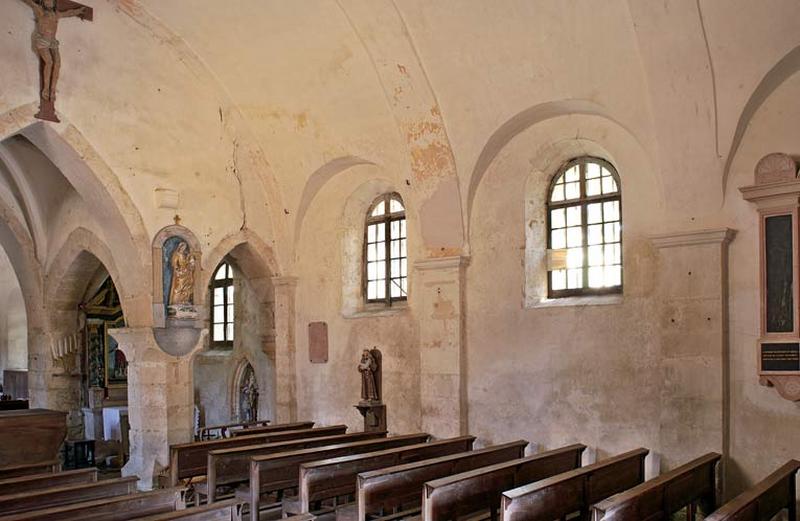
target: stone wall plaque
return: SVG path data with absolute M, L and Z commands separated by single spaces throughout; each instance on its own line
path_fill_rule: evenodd
M 328 326 L 326 322 L 313 322 L 309 324 L 309 359 L 311 363 L 327 363 L 328 359 L 329 346 L 328 341 Z
M 788 342 L 784 343 L 772 342 L 763 342 L 761 346 L 760 361 L 762 374 L 770 373 L 779 374 L 800 374 L 800 342 Z

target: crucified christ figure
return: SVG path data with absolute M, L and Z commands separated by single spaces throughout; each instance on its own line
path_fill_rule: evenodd
M 91 19 L 91 8 L 84 6 L 73 7 L 62 10 L 57 9 L 57 0 L 44 0 L 40 2 L 36 0 L 21 0 L 33 9 L 35 20 L 35 27 L 32 37 L 32 48 L 41 61 L 41 99 L 52 103 L 55 101 L 56 89 L 61 63 L 58 41 L 56 35 L 59 20 L 63 18 L 76 17 Z

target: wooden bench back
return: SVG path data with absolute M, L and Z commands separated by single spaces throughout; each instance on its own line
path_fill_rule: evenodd
M 245 505 L 240 500 L 234 499 L 181 510 L 139 518 L 137 517 L 137 521 L 171 521 L 175 520 L 190 521 L 241 521 L 242 517 L 242 507 Z
M 800 461 L 791 460 L 755 486 L 737 497 L 706 518 L 705 521 L 767 521 L 771 519 L 784 509 L 788 510 L 788 520 L 797 520 L 796 475 L 800 467 Z
M 52 472 L 11 478 L 0 480 L 0 495 L 7 495 L 53 487 L 84 483 L 91 483 L 97 481 L 97 471 L 94 467 L 85 469 L 53 473 Z
M 382 469 L 359 474 L 357 480 L 357 497 L 358 519 L 365 521 L 368 515 L 399 507 L 408 502 L 420 503 L 423 487 L 426 482 L 459 473 L 524 457 L 524 451 L 529 442 L 522 440 L 516 441 L 472 451 Z
M 504 491 L 579 468 L 581 464 L 581 458 L 586 446 L 581 444 L 575 444 L 566 447 L 518 459 L 431 481 L 425 484 L 422 499 L 422 515 L 424 521 L 437 521 L 448 520 L 489 509 L 493 520 L 497 519 L 497 510 L 500 504 L 501 496 Z
M 251 426 L 247 428 L 235 430 L 229 430 L 229 434 L 233 437 L 257 434 L 263 434 L 283 431 L 288 430 L 298 430 L 311 428 L 315 425 L 313 421 L 305 421 L 303 422 L 297 422 L 293 424 L 282 424 L 259 426 Z M 282 428 L 286 426 L 291 428 Z
M 56 459 L 48 461 L 17 465 L 0 466 L 0 479 L 5 480 L 10 478 L 30 475 L 44 473 L 53 473 L 59 471 L 61 467 L 60 460 Z
M 25 512 L 3 517 L 3 521 L 81 521 L 85 520 L 98 521 L 126 521 L 140 517 L 179 510 L 185 507 L 184 495 L 185 489 L 179 488 L 169 488 L 89 501 Z
M 342 456 L 372 452 L 398 447 L 427 442 L 430 437 L 428 433 L 418 433 L 375 440 L 371 440 L 285 452 L 273 455 L 252 457 L 250 465 L 250 503 L 251 513 L 259 513 L 260 497 L 262 492 L 274 491 L 297 486 L 299 475 L 299 467 L 303 463 Z M 254 521 L 258 521 L 258 517 L 253 517 Z
M 46 463 L 59 458 L 59 452 L 67 434 L 66 412 L 43 409 L 17 410 L 0 411 L 0 465 L 4 466 L 38 464 Z M 18 442 L 25 439 L 25 443 Z
M 644 461 L 649 451 L 645 449 L 637 449 L 591 465 L 505 492 L 502 497 L 501 506 L 502 521 L 549 521 L 562 518 L 575 512 L 581 512 L 581 518 L 585 520 L 591 506 L 596 503 L 613 495 L 638 485 L 644 481 Z
M 298 507 L 297 513 L 308 512 L 309 503 L 320 500 L 338 496 L 354 494 L 356 490 L 356 479 L 359 473 L 460 453 L 472 450 L 475 439 L 474 435 L 458 437 L 362 454 L 346 456 L 301 464 L 299 476 Z
M 315 438 L 310 438 L 267 444 L 255 445 L 226 449 L 210 451 L 207 456 L 207 485 L 210 502 L 215 500 L 217 486 L 248 481 L 250 474 L 250 456 L 265 455 L 310 448 L 374 439 L 385 438 L 387 433 L 383 432 L 362 432 Z
M 265 427 L 270 425 L 270 420 L 261 420 L 263 421 L 230 423 L 205 426 L 200 428 L 198 435 L 199 440 L 204 440 L 213 439 L 218 432 L 219 437 L 230 437 L 230 431 L 240 429 L 238 430 L 256 427 Z M 297 422 L 292 424 L 279 424 L 274 427 L 284 427 L 280 430 L 293 430 L 313 427 L 314 422 Z
M 73 484 L 0 496 L 0 514 L 9 514 L 34 509 L 38 509 L 81 502 L 96 499 L 130 494 L 136 491 L 137 477 L 132 477 L 113 479 L 90 483 Z
M 601 502 L 593 506 L 595 520 L 614 521 L 653 521 L 667 519 L 673 514 L 687 506 L 694 513 L 694 505 L 700 502 L 703 512 L 707 515 L 716 508 L 717 488 L 716 470 L 722 455 L 715 453 L 709 453 L 675 469 Z
M 175 487 L 181 479 L 205 475 L 207 470 L 207 455 L 209 451 L 213 450 L 259 444 L 263 444 L 298 439 L 344 434 L 348 428 L 344 425 L 335 425 L 335 426 L 275 432 L 215 440 L 202 441 L 170 445 L 170 484 Z

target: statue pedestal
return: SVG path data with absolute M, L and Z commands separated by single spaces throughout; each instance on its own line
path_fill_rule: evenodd
M 364 432 L 383 432 L 387 431 L 387 424 L 386 405 L 379 403 L 372 404 L 364 403 L 360 403 L 354 406 L 364 418 Z

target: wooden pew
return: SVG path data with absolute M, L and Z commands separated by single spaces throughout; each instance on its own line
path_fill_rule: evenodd
M 28 465 L 46 464 L 58 459 L 60 449 L 66 437 L 66 413 L 62 412 L 43 409 L 25 409 L 0 411 L 0 476 L 9 477 L 4 468 Z M 26 442 L 20 444 L 21 439 Z
M 246 430 L 254 428 L 265 428 L 272 429 L 264 432 L 278 432 L 288 430 L 296 430 L 312 428 L 315 422 L 311 421 L 307 421 L 290 423 L 271 425 L 269 420 L 261 420 L 263 421 L 233 423 L 214 425 L 204 427 L 200 429 L 200 440 L 215 439 L 210 436 L 213 431 L 219 431 L 221 438 L 230 437 L 230 431 L 235 430 Z
M 417 433 L 376 440 L 372 440 L 313 448 L 264 456 L 256 456 L 251 458 L 250 466 L 249 499 L 252 521 L 259 521 L 260 499 L 262 493 L 282 490 L 297 487 L 299 476 L 299 466 L 303 463 L 349 455 L 365 453 L 428 442 L 430 435 L 426 433 Z
M 592 505 L 613 495 L 638 485 L 644 481 L 644 462 L 649 450 L 640 448 L 573 471 L 514 489 L 503 493 L 501 504 L 502 521 L 550 521 L 563 518 L 576 512 L 580 512 L 580 519 L 586 519 Z
M 242 517 L 242 508 L 245 504 L 240 500 L 232 499 L 225 501 L 219 502 L 172 512 L 137 518 L 137 521 L 171 521 L 175 520 L 192 521 L 241 521 Z
M 386 437 L 386 431 L 378 432 L 362 432 L 315 438 L 308 438 L 283 442 L 248 446 L 219 450 L 209 451 L 207 457 L 207 478 L 206 483 L 199 483 L 194 490 L 202 496 L 208 496 L 208 502 L 216 501 L 216 491 L 219 486 L 243 483 L 249 481 L 250 471 L 250 457 L 255 456 L 266 455 L 309 448 L 382 438 Z
M 27 464 L 6 466 L 0 467 L 0 479 L 4 480 L 16 477 L 45 473 L 54 473 L 59 471 L 61 467 L 60 460 L 56 459 L 47 461 Z
M 694 521 L 698 504 L 702 512 L 707 515 L 714 511 L 717 505 L 717 489 L 716 470 L 722 455 L 715 453 L 709 453 L 660 476 L 594 505 L 592 518 L 596 521 L 643 521 L 668 520 L 672 514 L 687 508 L 686 521 Z
M 298 439 L 344 434 L 348 428 L 344 425 L 336 425 L 334 426 L 274 432 L 225 439 L 194 442 L 172 445 L 170 447 L 170 486 L 177 486 L 179 480 L 206 475 L 207 453 L 212 450 L 259 444 L 263 444 Z
M 0 495 L 6 495 L 42 489 L 75 484 L 88 483 L 92 483 L 97 481 L 97 469 L 92 468 L 62 472 L 37 474 L 0 480 Z
M 184 489 L 178 488 L 169 488 L 101 499 L 24 512 L 0 518 L 4 521 L 126 521 L 139 517 L 175 511 L 185 508 Z
M 429 459 L 460 453 L 472 450 L 475 437 L 471 435 L 453 438 L 356 455 L 346 456 L 307 463 L 300 465 L 298 496 L 283 499 L 283 515 L 290 515 L 310 512 L 310 503 L 336 497 L 355 494 L 358 473 Z
M 791 460 L 755 486 L 737 497 L 706 518 L 705 521 L 766 521 L 771 519 L 783 510 L 788 511 L 788 519 L 792 521 L 797 520 L 796 475 L 800 468 L 800 461 Z
M 472 451 L 377 470 L 359 474 L 357 480 L 356 504 L 337 509 L 336 514 L 337 521 L 349 521 L 353 519 L 364 521 L 371 515 L 382 515 L 383 512 L 397 510 L 408 504 L 416 514 L 419 510 L 423 487 L 426 482 L 451 475 L 516 459 L 523 457 L 528 442 L 524 440 L 516 441 Z
M 490 518 L 495 521 L 503 492 L 510 489 L 557 475 L 580 467 L 582 455 L 587 446 L 580 444 L 574 444 L 569 446 L 523 458 L 478 469 L 431 481 L 425 484 L 422 496 L 422 520 L 427 521 L 435 521 L 454 520 L 462 516 L 486 511 L 490 511 Z
M 232 437 L 253 435 L 258 434 L 263 434 L 275 432 L 279 432 L 283 430 L 294 430 L 309 429 L 314 426 L 314 422 L 307 422 L 297 422 L 295 428 L 291 429 L 281 429 L 282 425 L 281 424 L 261 426 L 252 426 L 244 429 L 234 430 L 230 430 L 229 433 Z M 290 424 L 282 424 L 285 425 L 292 425 Z
M 113 479 L 90 483 L 74 484 L 23 492 L 0 496 L 0 514 L 5 515 L 35 509 L 39 509 L 87 501 L 97 499 L 130 494 L 136 491 L 136 485 L 139 477 L 132 477 Z

